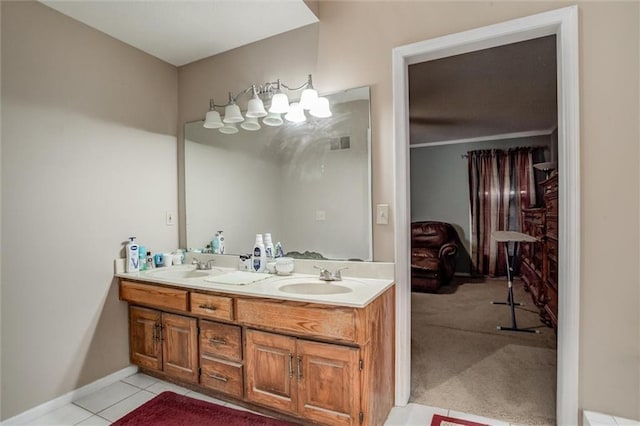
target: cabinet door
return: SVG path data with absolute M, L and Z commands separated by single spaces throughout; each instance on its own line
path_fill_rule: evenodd
M 131 306 L 130 311 L 130 354 L 131 362 L 145 368 L 157 370 L 162 370 L 162 343 L 160 339 L 161 313 L 155 310 Z
M 293 413 L 297 410 L 297 393 L 294 370 L 294 357 L 296 341 L 294 338 L 252 330 L 248 330 L 246 334 L 246 394 L 247 400 L 288 412 Z
M 162 329 L 163 349 L 163 369 L 166 374 L 175 378 L 194 383 L 198 383 L 198 354 L 197 331 L 197 319 L 178 315 L 163 313 L 162 317 L 163 331 Z
M 306 418 L 317 422 L 335 425 L 354 425 L 359 424 L 360 401 L 360 390 L 359 349 L 338 345 L 299 340 L 297 344 L 297 374 L 299 382 L 298 412 Z

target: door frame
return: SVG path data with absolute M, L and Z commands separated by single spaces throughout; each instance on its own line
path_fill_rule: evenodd
M 398 47 L 392 51 L 395 173 L 395 213 L 396 307 L 396 360 L 395 402 L 399 407 L 408 404 L 411 387 L 411 296 L 410 273 L 410 201 L 408 75 L 408 65 L 555 34 L 557 43 L 558 144 L 559 192 L 559 285 L 558 343 L 556 424 L 577 424 L 579 416 L 579 331 L 580 269 L 580 194 L 579 105 L 578 6 L 563 8 Z

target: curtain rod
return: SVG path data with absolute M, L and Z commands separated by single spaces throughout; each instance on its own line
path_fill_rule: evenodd
M 507 149 L 506 151 L 513 149 L 529 148 L 534 149 L 550 149 L 550 146 L 546 146 L 542 145 L 544 146 L 528 146 L 512 148 Z M 492 149 L 480 150 L 477 151 L 489 151 L 493 150 L 500 151 L 504 151 L 503 149 L 493 148 Z M 461 158 L 464 159 L 469 157 L 468 154 L 461 154 Z M 473 151 L 468 151 L 471 152 L 475 152 Z

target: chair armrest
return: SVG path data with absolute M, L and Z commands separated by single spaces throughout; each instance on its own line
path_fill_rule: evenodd
M 439 251 L 439 258 L 443 258 L 447 256 L 452 256 L 456 254 L 457 252 L 457 244 L 455 243 L 447 243 L 443 245 L 442 245 Z

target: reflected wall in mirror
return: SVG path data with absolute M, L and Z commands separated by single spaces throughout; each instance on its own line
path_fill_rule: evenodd
M 217 231 L 224 231 L 226 254 L 245 254 L 250 253 L 258 233 L 271 233 L 274 244 L 280 241 L 286 254 L 295 257 L 310 257 L 332 259 L 372 260 L 371 188 L 370 175 L 370 122 L 369 87 L 362 87 L 328 95 L 333 114 L 331 118 L 317 119 L 308 115 L 306 122 L 295 124 L 287 122 L 279 127 L 262 126 L 258 131 L 241 131 L 236 134 L 228 135 L 203 127 L 203 120 L 185 124 L 185 168 L 186 239 L 188 248 L 201 249 L 208 245 Z

